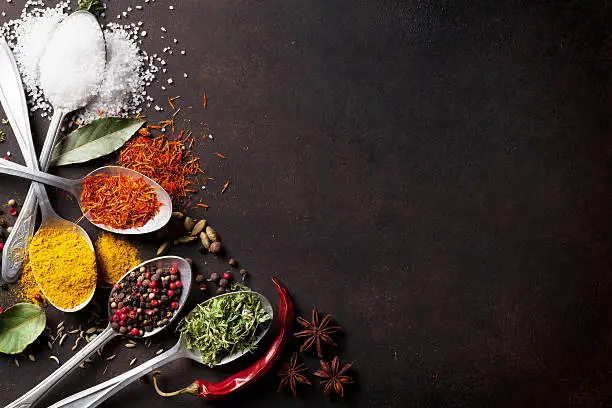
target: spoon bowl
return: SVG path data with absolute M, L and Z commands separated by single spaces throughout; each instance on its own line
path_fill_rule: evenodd
M 253 295 L 258 297 L 262 304 L 264 309 L 270 316 L 270 318 L 257 334 L 254 343 L 256 345 L 263 339 L 269 330 L 274 317 L 273 307 L 266 297 L 257 292 L 249 292 Z M 197 350 L 188 348 L 186 341 L 183 335 L 181 333 L 179 341 L 181 352 L 183 356 L 203 364 L 200 353 Z M 217 363 L 216 366 L 224 365 L 233 362 L 251 351 L 248 349 L 244 349 L 226 356 Z M 213 297 L 202 303 L 191 311 L 190 314 L 194 312 L 197 307 L 206 305 L 214 300 L 222 297 L 235 295 L 241 292 L 231 292 Z
M 203 365 L 199 352 L 187 348 L 186 341 L 182 335 L 179 340 L 173 347 L 161 354 L 124 373 L 102 383 L 79 392 L 60 401 L 48 408 L 67 408 L 84 407 L 92 408 L 101 404 L 109 398 L 139 378 L 179 358 L 189 358 Z M 223 365 L 235 360 L 248 352 L 248 350 L 242 350 L 221 360 L 217 365 Z M 264 309 L 272 316 L 273 310 L 269 301 L 262 295 L 256 292 L 250 292 L 261 299 Z M 268 323 L 257 336 L 255 343 L 259 343 L 270 329 L 273 318 Z M 240 292 L 232 292 L 221 296 L 231 296 Z M 211 298 L 202 304 L 206 304 L 216 298 Z
M 152 267 L 155 269 L 162 269 L 167 268 L 173 265 L 177 267 L 181 282 L 183 284 L 180 298 L 178 302 L 180 306 L 174 312 L 172 317 L 168 323 L 162 327 L 158 327 L 149 332 L 145 332 L 144 336 L 132 336 L 128 334 L 124 335 L 128 337 L 139 338 L 148 338 L 158 333 L 163 330 L 171 324 L 179 314 L 187 300 L 191 288 L 192 274 L 191 267 L 185 259 L 175 256 L 162 256 L 143 262 L 130 270 L 120 278 L 118 282 L 122 281 L 129 275 L 136 272 L 142 267 Z M 110 300 L 109 298 L 108 307 L 108 312 L 109 316 L 112 316 L 110 305 Z
M 4 408 L 19 408 L 30 407 L 43 397 L 46 393 L 81 363 L 112 339 L 122 335 L 108 324 L 106 328 L 59 367 L 50 375 L 41 381 L 34 387 L 15 401 Z M 153 336 L 168 326 L 176 317 L 182 309 L 189 294 L 191 286 L 191 266 L 182 258 L 174 256 L 163 256 L 144 262 L 127 272 L 119 281 L 123 280 L 128 274 L 137 270 L 141 267 L 152 265 L 157 268 L 161 268 L 171 265 L 176 265 L 179 271 L 181 277 L 181 281 L 184 282 L 178 308 L 169 323 L 162 327 L 152 331 L 143 336 L 138 338 Z M 110 306 L 110 298 L 108 303 Z
M 71 229 L 83 238 L 92 251 L 94 251 L 94 246 L 89 236 L 84 229 L 77 224 L 71 222 L 61 218 L 53 213 L 53 214 L 44 219 L 39 231 L 44 228 Z M 95 293 L 95 286 L 87 299 L 80 304 L 72 308 L 63 308 L 54 303 L 49 296 L 48 297 L 43 288 L 39 285 L 40 290 L 49 303 L 59 310 L 66 313 L 76 312 L 86 307 L 92 299 Z M 37 276 L 35 272 L 33 276 Z M 44 186 L 39 188 L 44 189 Z
M 155 191 L 157 199 L 161 205 L 157 214 L 144 225 L 136 228 L 116 229 L 101 223 L 96 223 L 91 220 L 87 214 L 83 214 L 91 223 L 100 228 L 114 233 L 127 234 L 145 234 L 158 230 L 167 224 L 171 217 L 172 209 L 172 200 L 168 193 L 157 183 L 139 172 L 126 168 L 115 166 L 110 166 L 102 167 L 90 173 L 83 179 L 68 179 L 52 175 L 25 167 L 9 161 L 0 159 L 0 173 L 17 176 L 53 186 L 62 189 L 71 193 L 76 197 L 81 207 L 81 194 L 83 190 L 82 186 L 85 179 L 93 175 L 100 175 L 102 174 L 114 176 L 118 175 L 144 179 Z

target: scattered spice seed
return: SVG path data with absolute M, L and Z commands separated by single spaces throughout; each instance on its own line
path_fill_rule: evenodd
M 156 352 L 156 355 L 159 355 L 163 353 L 164 351 L 164 349 L 162 348 L 160 349 Z
M 63 334 L 61 338 L 60 337 L 59 346 L 63 346 L 62 345 L 64 341 L 67 337 L 67 334 Z
M 85 369 L 86 368 L 85 363 L 82 363 L 78 366 L 82 369 Z
M 134 364 L 137 360 L 137 358 L 134 358 L 130 361 L 129 366 L 133 366 Z
M 220 254 L 222 251 L 222 246 L 221 242 L 212 242 L 209 248 L 209 252 L 215 254 Z
M 218 236 L 216 232 L 211 226 L 207 226 L 205 232 L 210 241 L 213 242 L 219 241 Z
M 29 361 L 36 362 L 36 359 L 34 355 L 30 354 L 29 353 L 28 358 L 31 360 Z
M 116 354 L 114 354 L 106 358 L 106 361 L 111 361 L 116 358 Z
M 102 375 L 103 377 L 106 373 L 109 366 L 108 363 L 103 371 Z
M 53 360 L 57 363 L 58 367 L 60 364 L 60 360 L 55 356 L 53 355 L 49 357 L 49 359 Z
M 195 205 L 198 207 L 200 207 L 206 209 L 204 210 L 208 210 L 211 207 L 207 204 L 203 203 L 199 203 Z
M 89 335 L 95 333 L 97 329 L 96 327 L 92 327 L 88 329 L 85 333 Z
M 64 325 L 64 321 L 61 321 L 57 326 L 57 328 L 58 330 L 62 328 Z
M 207 96 L 205 92 L 203 95 L 203 107 L 206 108 L 207 108 Z
M 226 156 L 218 152 L 213 153 L 218 157 L 222 159 L 226 159 Z
M 156 253 L 158 257 L 159 256 L 163 255 L 168 252 L 168 251 L 170 244 L 169 242 L 164 242 L 158 249 Z
M 14 360 L 14 361 L 17 367 L 18 367 L 19 369 L 20 365 L 18 361 L 16 357 Z
M 128 343 L 124 345 L 127 348 L 132 348 L 136 347 L 136 344 L 130 343 Z
M 204 229 L 205 228 L 207 223 L 206 219 L 202 219 L 198 221 L 193 228 L 190 235 L 194 236 L 198 236 Z

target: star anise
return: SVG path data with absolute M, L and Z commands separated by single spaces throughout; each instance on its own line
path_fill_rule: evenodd
M 289 385 L 294 396 L 297 396 L 296 389 L 297 382 L 305 384 L 312 385 L 310 381 L 302 374 L 308 370 L 303 363 L 298 363 L 298 354 L 294 352 L 292 357 L 289 363 L 283 363 L 280 371 L 279 369 L 278 375 L 282 377 L 277 391 L 279 391 L 289 384 Z
M 323 319 L 319 320 L 319 315 L 315 307 L 312 311 L 312 321 L 310 322 L 301 317 L 297 318 L 298 323 L 305 329 L 293 335 L 296 337 L 303 337 L 307 338 L 301 347 L 299 352 L 303 352 L 308 349 L 315 343 L 319 359 L 323 357 L 321 347 L 321 343 L 324 342 L 334 347 L 338 347 L 330 335 L 342 329 L 338 326 L 329 326 L 332 318 L 331 314 L 325 315 Z
M 321 369 L 314 372 L 314 375 L 321 378 L 321 384 L 324 384 L 324 394 L 328 396 L 332 389 L 335 393 L 341 397 L 344 396 L 343 384 L 352 384 L 354 380 L 349 376 L 345 375 L 352 365 L 353 364 L 348 364 L 342 365 L 337 355 L 330 363 L 320 360 Z

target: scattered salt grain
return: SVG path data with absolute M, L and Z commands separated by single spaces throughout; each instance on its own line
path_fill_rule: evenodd
M 137 108 L 146 98 L 145 86 L 153 80 L 158 69 L 144 51 L 140 50 L 135 41 L 137 34 L 131 34 L 122 26 L 115 24 L 110 24 L 105 30 L 105 37 L 107 45 L 107 64 L 100 93 L 79 116 L 80 121 L 87 122 L 95 118 L 98 114 L 98 110 L 103 111 L 109 115 L 127 115 L 134 114 Z
M 173 83 L 173 79 L 171 78 L 170 78 L 167 80 L 168 84 L 172 84 Z
M 186 51 L 185 50 L 181 50 L 181 54 L 184 55 L 186 54 Z

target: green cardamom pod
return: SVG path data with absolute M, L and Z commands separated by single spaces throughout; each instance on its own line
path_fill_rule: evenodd
M 211 226 L 207 226 L 205 231 L 207 235 L 211 242 L 216 242 L 219 240 L 216 232 Z
M 207 222 L 205 219 L 201 219 L 203 220 L 198 221 L 193 228 L 191 235 L 196 237 L 203 231 L 206 226 Z
M 159 256 L 163 255 L 168 252 L 170 246 L 170 242 L 165 242 L 158 248 L 157 252 L 157 256 Z
M 200 237 L 203 247 L 208 250 L 211 244 L 211 242 L 205 232 L 201 232 L 200 235 Z

